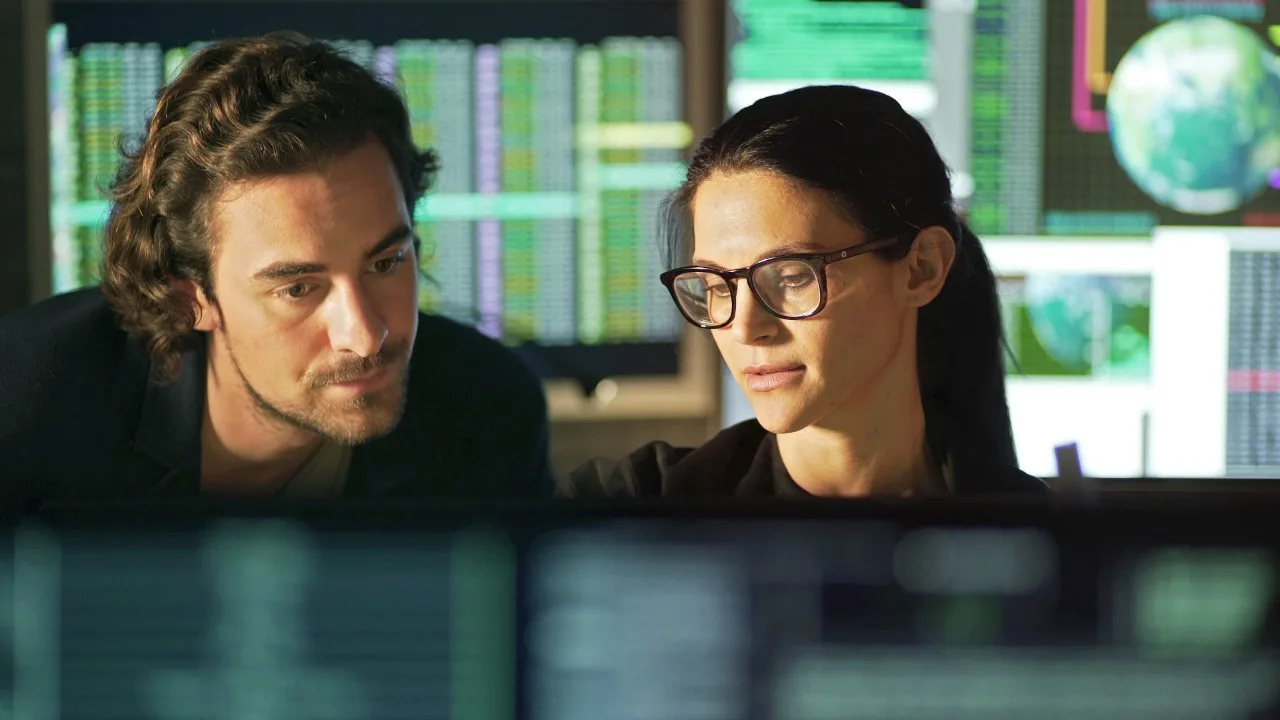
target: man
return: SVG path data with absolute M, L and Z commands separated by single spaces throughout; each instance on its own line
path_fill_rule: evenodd
M 550 495 L 546 407 L 539 382 L 514 354 L 470 328 L 418 312 L 418 241 L 413 232 L 413 212 L 436 170 L 435 156 L 414 147 L 406 107 L 395 91 L 325 44 L 283 34 L 214 44 L 196 55 L 160 97 L 141 148 L 126 158 L 113 186 L 101 287 L 59 296 L 0 319 L 0 493 L 45 502 L 184 496 L 323 499 L 370 496 L 457 497 Z

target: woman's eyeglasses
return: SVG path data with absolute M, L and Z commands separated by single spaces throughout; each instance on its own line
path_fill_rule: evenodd
M 826 267 L 831 264 L 892 245 L 897 239 L 892 238 L 861 243 L 832 253 L 820 254 L 795 254 L 765 258 L 744 269 L 726 270 L 697 266 L 677 268 L 663 273 L 660 277 L 684 317 L 691 323 L 703 329 L 717 329 L 728 325 L 735 317 L 737 280 L 745 278 L 752 294 L 767 311 L 781 319 L 796 320 L 814 316 L 822 310 L 827 300 Z

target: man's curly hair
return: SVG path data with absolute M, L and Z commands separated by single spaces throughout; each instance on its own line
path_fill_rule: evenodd
M 433 180 L 438 161 L 431 150 L 419 150 L 413 142 L 407 108 L 399 94 L 332 46 L 292 33 L 274 33 L 262 37 L 215 42 L 192 55 L 177 78 L 162 91 L 139 149 L 127 153 L 110 189 L 111 209 L 106 229 L 101 291 L 121 318 L 123 328 L 147 345 L 156 379 L 169 382 L 180 373 L 182 352 L 194 343 L 196 315 L 193 299 L 174 280 L 193 280 L 212 300 L 213 294 L 211 212 L 215 202 L 230 185 L 254 179 L 314 169 L 376 137 L 385 147 L 394 165 L 411 214 Z

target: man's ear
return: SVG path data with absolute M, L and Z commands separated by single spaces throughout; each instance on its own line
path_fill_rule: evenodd
M 955 242 L 950 232 L 941 226 L 930 226 L 921 230 L 915 238 L 912 247 L 904 261 L 907 269 L 907 275 L 905 291 L 908 305 L 917 308 L 928 304 L 940 293 L 953 264 L 956 251 Z
M 217 305 L 210 300 L 202 288 L 193 280 L 170 280 L 170 286 L 187 297 L 192 304 L 196 318 L 194 330 L 204 332 L 210 332 L 218 328 L 220 324 L 220 318 Z

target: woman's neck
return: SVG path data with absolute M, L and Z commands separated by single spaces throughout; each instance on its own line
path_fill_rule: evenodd
M 878 382 L 866 397 L 855 398 L 820 422 L 798 431 L 777 436 L 782 461 L 795 483 L 812 495 L 830 497 L 854 497 L 872 495 L 893 495 L 900 496 L 926 494 L 943 485 L 938 459 L 933 458 L 927 442 L 925 414 L 913 372 L 909 383 Z M 901 389 L 896 392 L 888 389 L 895 385 Z

